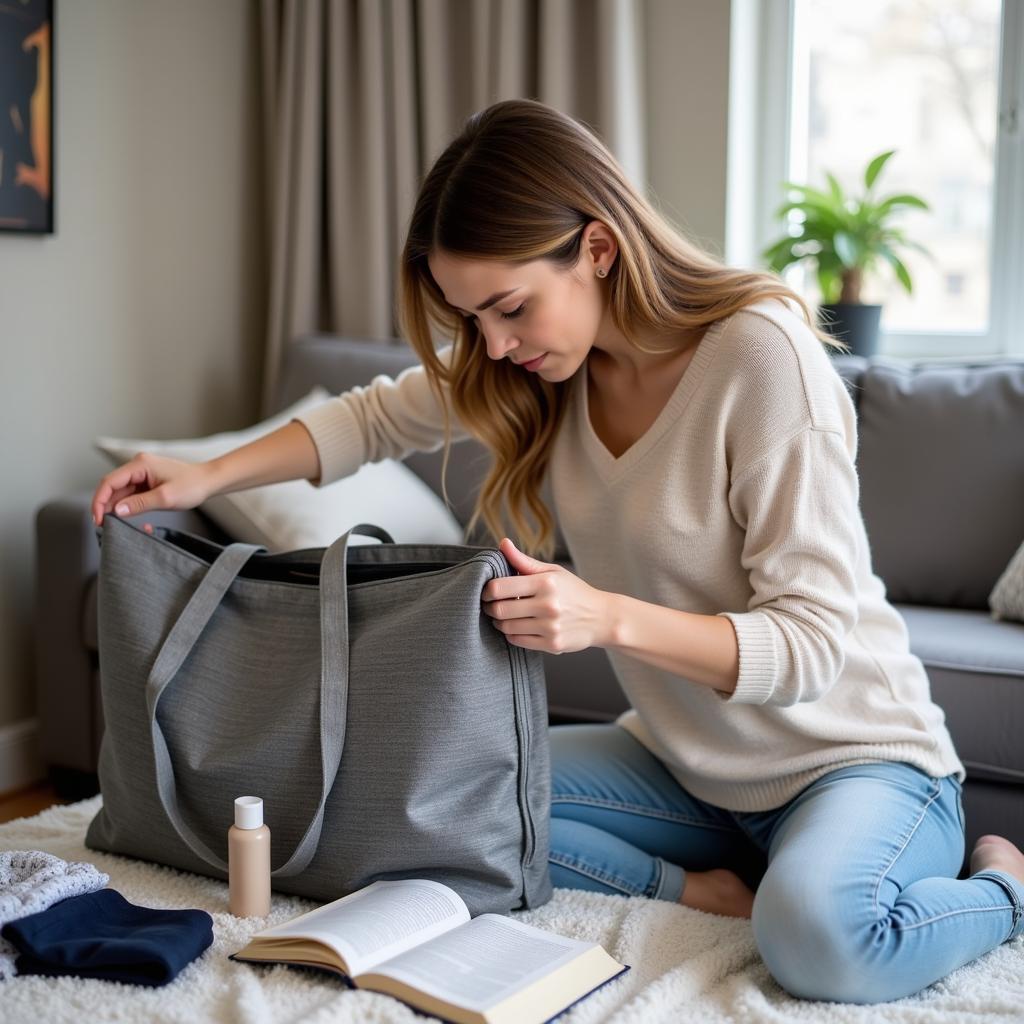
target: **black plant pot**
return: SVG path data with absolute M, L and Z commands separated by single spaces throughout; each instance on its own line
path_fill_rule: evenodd
M 868 358 L 874 355 L 877 350 L 881 309 L 882 305 L 854 303 L 837 303 L 833 304 L 821 304 L 818 308 L 820 327 L 849 346 L 851 353 Z

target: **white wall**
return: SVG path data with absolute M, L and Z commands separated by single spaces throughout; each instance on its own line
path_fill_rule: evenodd
M 53 496 L 92 488 L 112 466 L 90 448 L 94 435 L 186 437 L 241 427 L 256 419 L 265 304 L 262 169 L 259 131 L 257 6 L 248 0 L 76 0 L 57 4 L 55 23 L 55 236 L 0 234 L 0 791 L 30 782 L 35 774 L 31 723 L 36 714 L 31 652 L 35 510 Z

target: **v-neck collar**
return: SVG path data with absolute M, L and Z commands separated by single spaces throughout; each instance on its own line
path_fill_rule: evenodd
M 588 388 L 588 370 L 586 360 L 573 378 L 577 389 L 574 403 L 578 429 L 599 473 L 608 480 L 618 478 L 644 457 L 682 412 L 697 389 L 713 356 L 717 338 L 732 315 L 716 321 L 706 329 L 698 344 L 695 352 L 666 403 L 653 423 L 627 450 L 617 457 L 612 454 L 596 434 L 590 418 Z

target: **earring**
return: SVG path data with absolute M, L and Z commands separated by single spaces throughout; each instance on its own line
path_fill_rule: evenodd
M 606 276 L 607 271 L 604 267 L 599 267 L 596 271 L 597 276 L 602 278 Z

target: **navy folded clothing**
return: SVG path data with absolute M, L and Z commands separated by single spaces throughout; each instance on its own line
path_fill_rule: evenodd
M 203 910 L 167 910 L 135 906 L 114 890 L 107 888 L 63 900 L 46 910 L 6 924 L 0 933 L 21 951 L 15 965 L 18 973 L 56 976 L 67 975 L 112 980 L 155 987 L 165 985 L 212 944 L 212 917 Z

